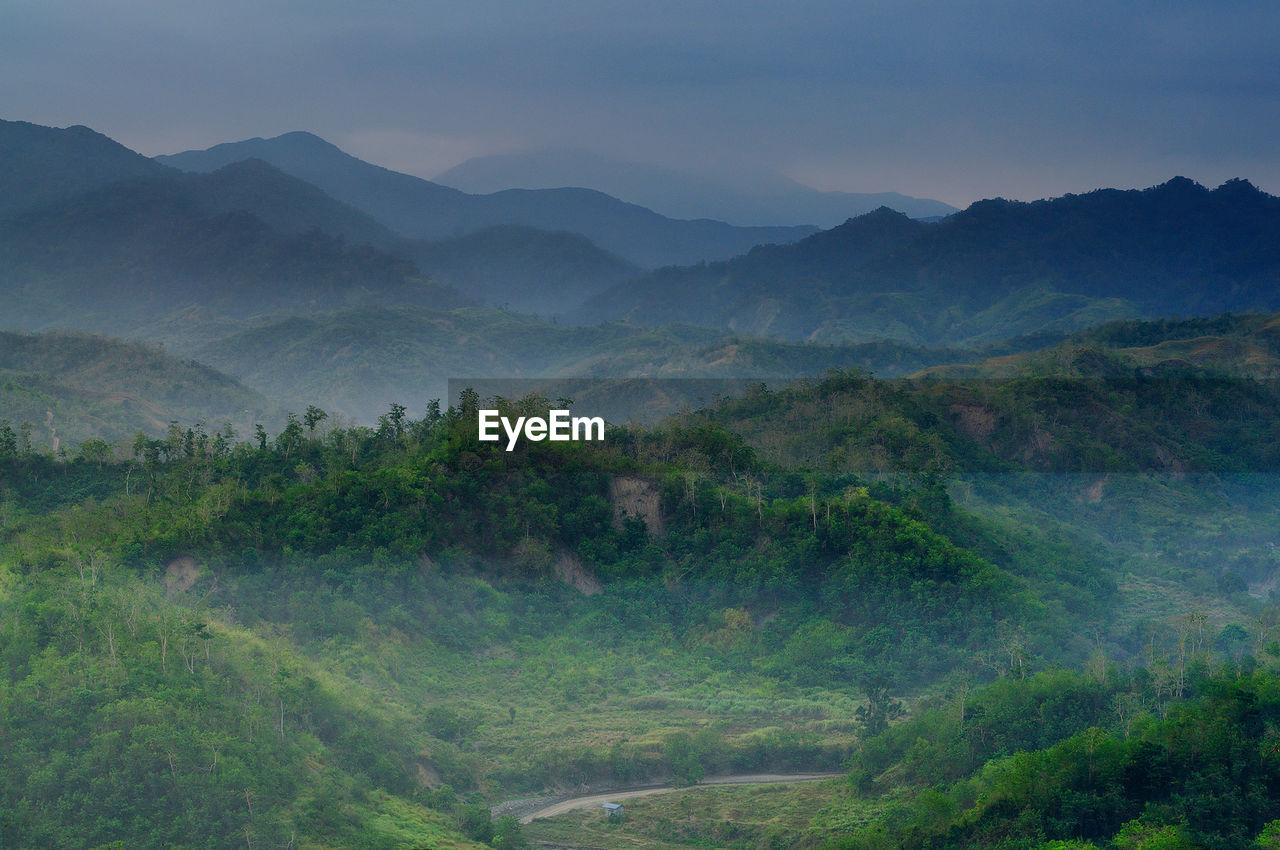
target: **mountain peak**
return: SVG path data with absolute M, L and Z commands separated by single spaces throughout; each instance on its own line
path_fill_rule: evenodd
M 1198 182 L 1184 176 L 1175 176 L 1166 182 L 1155 187 L 1151 190 L 1155 193 L 1166 195 L 1200 195 L 1207 194 L 1208 190 Z
M 327 152 L 342 151 L 336 145 L 317 135 L 308 131 L 297 130 L 284 133 L 265 142 L 281 144 L 297 150 L 318 150 Z
M 858 219 L 870 221 L 908 221 L 913 220 L 904 213 L 885 205 L 881 205 L 875 209 L 860 216 L 850 219 L 850 221 Z
M 153 176 L 168 171 L 164 167 L 86 126 L 76 125 L 62 129 L 25 122 L 0 120 L 0 159 L 7 167 L 0 171 L 0 215 L 59 202 L 79 193 L 99 188 L 118 181 L 141 176 Z
M 1266 193 L 1257 188 L 1250 180 L 1242 178 L 1234 178 L 1223 183 L 1213 191 L 1213 194 L 1226 197 L 1235 200 L 1265 197 Z
M 156 157 L 156 161 L 184 170 L 209 172 L 216 170 L 235 162 L 256 158 L 280 167 L 283 160 L 347 159 L 348 155 L 335 145 L 309 131 L 292 131 L 269 139 L 256 137 L 235 142 L 221 143 L 205 150 L 190 150 L 176 154 Z

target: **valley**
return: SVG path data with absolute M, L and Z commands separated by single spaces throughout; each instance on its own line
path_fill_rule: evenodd
M 311 134 L 289 134 L 149 160 L 90 130 L 2 122 L 0 145 L 17 167 L 0 175 L 0 541 L 0 846 L 962 848 L 1263 847 L 1280 832 L 1280 608 L 1280 487 L 1280 267 L 1276 266 L 1277 199 L 1240 180 L 1209 189 L 1187 180 L 1031 202 L 983 201 L 932 222 L 880 207 L 826 230 L 674 219 L 583 188 L 514 189 L 474 195 L 368 164 Z M 482 410 L 525 423 L 561 412 L 608 422 L 593 440 L 481 440 Z M 579 801 L 626 798 L 625 815 L 503 806 L 513 800 Z

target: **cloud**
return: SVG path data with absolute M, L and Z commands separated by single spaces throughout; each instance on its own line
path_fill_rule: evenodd
M 86 123 L 150 154 L 302 128 L 355 145 L 358 156 L 397 151 L 395 164 L 428 175 L 466 155 L 560 144 L 675 165 L 784 169 L 813 182 L 854 191 L 893 189 L 962 202 L 990 194 L 1027 197 L 1093 188 L 1101 180 L 1138 184 L 1171 176 L 1154 170 L 1177 167 L 1206 182 L 1238 174 L 1280 190 L 1280 167 L 1272 153 L 1280 140 L 1280 58 L 1273 46 L 1280 8 L 1263 2 L 967 2 L 656 2 L 509 0 L 481 4 L 275 0 L 221 3 L 22 0 L 9 4 L 0 43 L 0 100 L 12 111 L 4 116 L 55 124 Z

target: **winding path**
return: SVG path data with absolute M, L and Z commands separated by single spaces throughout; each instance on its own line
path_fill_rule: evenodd
M 767 784 L 816 781 L 847 775 L 843 773 L 807 773 L 803 774 L 749 774 L 708 777 L 695 786 L 675 787 L 667 785 L 575 797 L 548 805 L 520 817 L 520 823 L 527 824 L 536 818 L 552 817 L 572 810 L 602 805 L 607 802 L 678 791 L 685 791 L 716 785 Z

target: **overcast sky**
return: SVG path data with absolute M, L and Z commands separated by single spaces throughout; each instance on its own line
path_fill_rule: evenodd
M 773 169 L 819 188 L 869 192 L 894 190 L 963 205 L 985 196 L 1031 199 L 1110 186 L 1148 186 L 1180 173 L 1211 186 L 1238 175 L 1280 194 L 1280 2 L 1017 0 L 843 2 L 560 0 L 360 0 L 0 0 L 0 118 L 60 126 L 86 124 L 149 156 L 300 129 L 313 131 L 363 159 L 428 178 L 474 155 L 573 145 L 609 156 L 693 169 Z

